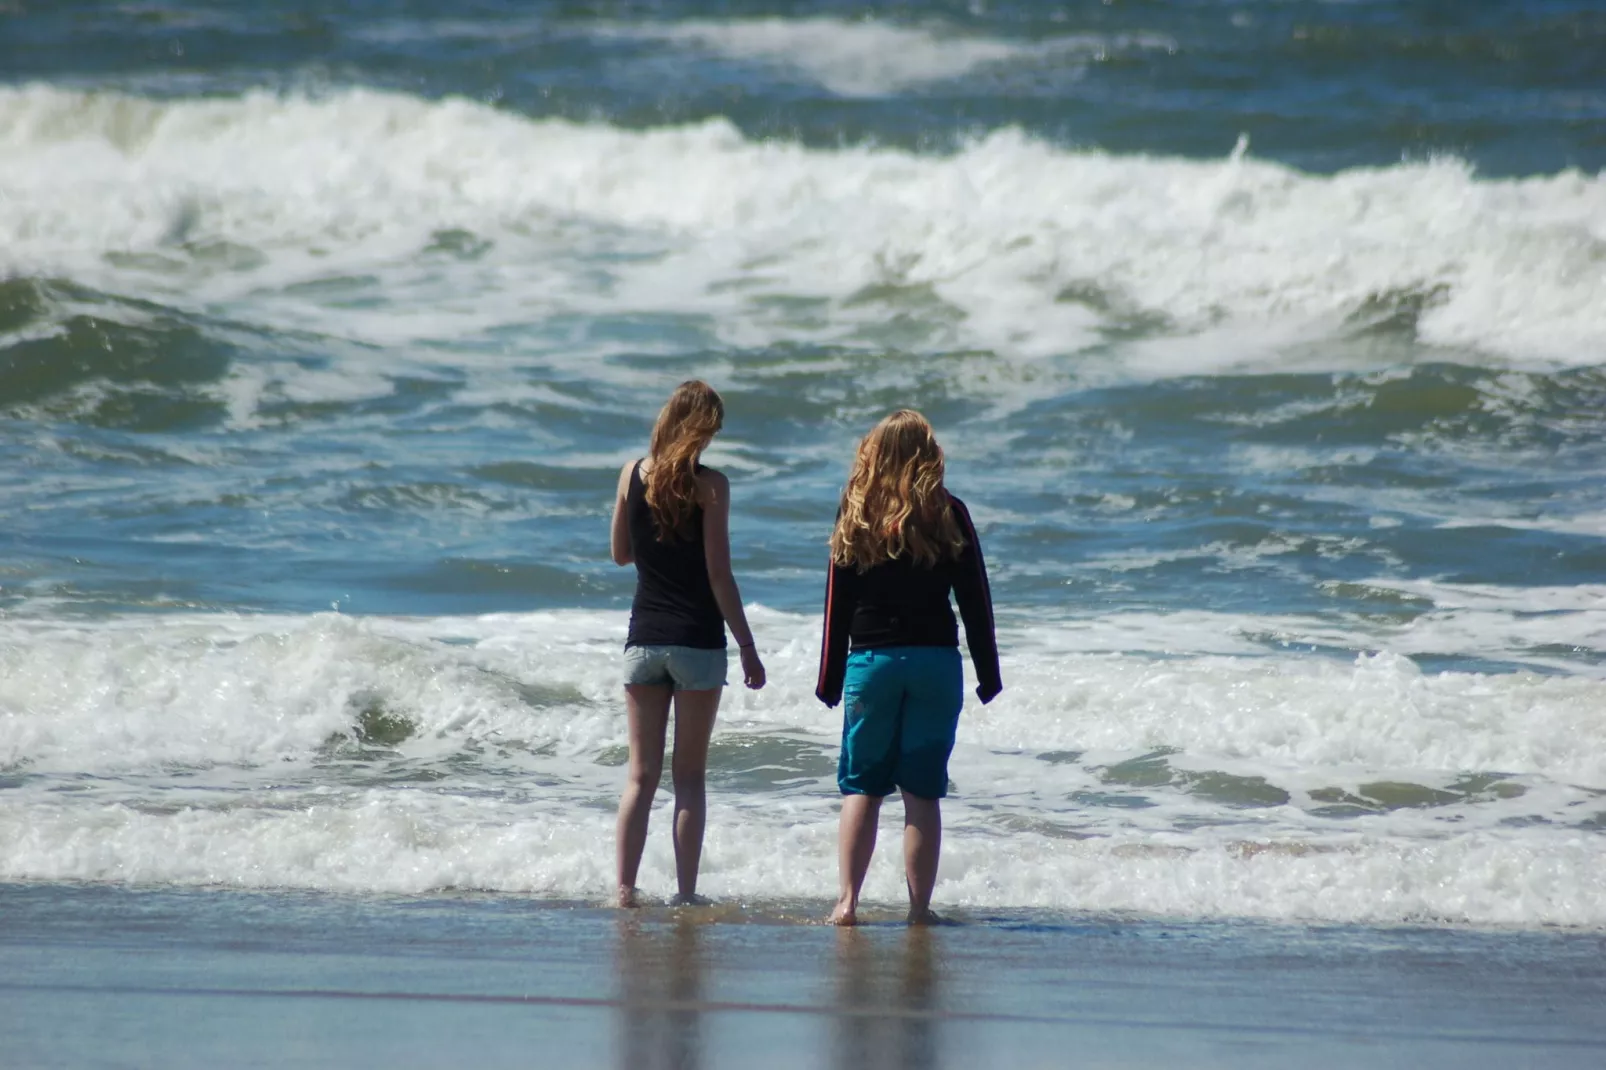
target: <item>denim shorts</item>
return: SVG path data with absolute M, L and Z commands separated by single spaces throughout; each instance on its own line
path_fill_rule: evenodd
M 625 650 L 624 684 L 629 685 L 669 686 L 676 690 L 710 690 L 726 686 L 727 650 L 723 648 L 707 649 L 673 645 L 628 646 Z
M 963 672 L 958 648 L 908 646 L 852 651 L 848 658 L 844 683 L 844 726 L 837 781 L 843 794 L 888 795 L 898 788 L 923 799 L 943 798 L 948 792 L 948 766 L 963 700 Z

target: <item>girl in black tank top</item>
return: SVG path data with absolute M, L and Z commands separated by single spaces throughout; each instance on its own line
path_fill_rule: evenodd
M 626 502 L 626 516 L 638 579 L 625 647 L 672 645 L 703 649 L 723 649 L 726 645 L 724 616 L 713 593 L 707 566 L 701 505 L 691 509 L 685 535 L 659 539 L 657 524 L 646 498 L 646 484 L 641 475 L 641 460 L 631 466 Z M 695 475 L 704 478 L 709 470 L 698 463 Z
M 694 380 L 679 385 L 655 422 L 648 456 L 621 468 L 611 529 L 612 558 L 617 565 L 636 565 L 637 583 L 626 643 L 626 690 L 630 760 L 617 820 L 617 905 L 637 906 L 636 879 L 647 833 L 651 803 L 661 777 L 670 709 L 674 707 L 674 841 L 679 903 L 694 902 L 706 810 L 705 781 L 708 746 L 723 686 L 727 626 L 736 639 L 746 686 L 760 689 L 766 681 L 731 568 L 728 532 L 729 485 L 724 475 L 699 463 L 700 455 L 723 424 L 723 401 L 706 383 Z

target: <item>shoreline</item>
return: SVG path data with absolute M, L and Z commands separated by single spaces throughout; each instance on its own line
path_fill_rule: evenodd
M 446 888 L 422 892 L 288 886 L 241 886 L 229 884 L 164 884 L 155 882 L 39 877 L 0 877 L 0 907 L 12 896 L 49 889 L 71 894 L 101 891 L 138 896 L 188 896 L 255 897 L 336 909 L 343 903 L 351 908 L 496 905 L 541 911 L 590 913 L 655 923 L 684 922 L 694 924 L 795 926 L 837 929 L 829 920 L 835 896 L 754 899 L 740 896 L 708 897 L 698 905 L 674 905 L 672 895 L 645 895 L 637 908 L 618 908 L 605 896 L 582 898 L 490 889 Z M 1395 921 L 1229 915 L 1207 917 L 1110 909 L 945 904 L 934 900 L 933 908 L 942 920 L 928 928 L 938 931 L 981 926 L 1036 927 L 1048 930 L 1094 926 L 1188 929 L 1228 928 L 1271 931 L 1377 933 L 1433 933 L 1497 936 L 1598 936 L 1606 949 L 1606 924 L 1525 923 L 1441 918 L 1406 918 Z M 857 930 L 920 929 L 907 923 L 905 903 L 876 900 L 860 903 Z M 0 916 L 0 942 L 4 941 L 4 918 Z
M 426 898 L 5 883 L 0 891 L 0 1037 L 22 1066 L 153 1065 L 448 1066 L 471 1057 L 482 1065 L 598 1066 L 931 1066 L 983 1066 L 1003 1053 L 1022 1066 L 1087 1065 L 1230 1067 L 1458 1067 L 1514 1058 L 1527 1067 L 1571 1067 L 1590 1049 L 1606 1054 L 1606 941 L 1601 933 L 1282 925 L 1260 922 L 1048 917 L 1041 912 L 979 912 L 947 925 L 911 928 L 890 919 L 843 930 L 786 910 L 649 907 L 636 911 L 473 893 Z

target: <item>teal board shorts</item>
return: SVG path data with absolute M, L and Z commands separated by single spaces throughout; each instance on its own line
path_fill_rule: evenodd
M 848 657 L 844 681 L 844 725 L 837 780 L 842 793 L 884 796 L 899 788 L 919 798 L 935 799 L 947 796 L 948 766 L 963 700 L 963 669 L 957 647 L 904 646 L 852 651 Z

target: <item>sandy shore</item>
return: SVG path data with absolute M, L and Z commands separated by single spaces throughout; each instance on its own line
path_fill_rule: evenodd
M 1341 928 L 998 913 L 959 914 L 954 926 L 910 931 L 888 914 L 853 932 L 815 924 L 825 902 L 618 912 L 592 906 L 473 895 L 411 899 L 52 885 L 0 885 L 0 1045 L 7 1067 L 755 1067 L 1332 1067 L 1576 1067 L 1606 1064 L 1606 938 L 1596 933 Z

